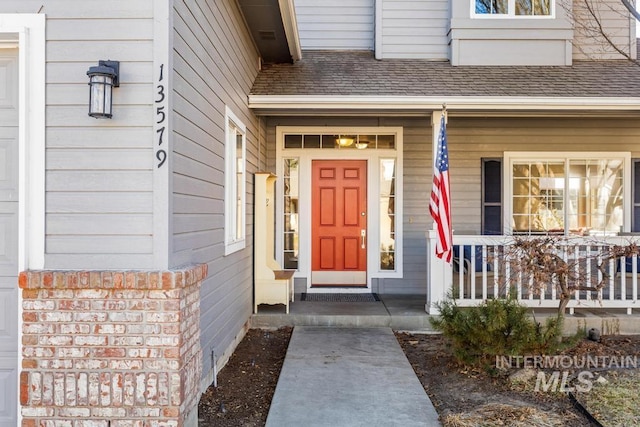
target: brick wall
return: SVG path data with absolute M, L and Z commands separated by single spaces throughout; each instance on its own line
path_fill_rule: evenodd
M 199 288 L 207 273 L 206 264 L 183 269 L 159 272 L 129 272 L 99 271 L 81 272 L 59 271 L 32 271 L 21 273 L 19 280 L 23 298 L 22 367 L 20 378 L 20 397 L 23 427 L 47 426 L 64 427 L 110 427 L 177 426 L 196 425 L 201 371 Z

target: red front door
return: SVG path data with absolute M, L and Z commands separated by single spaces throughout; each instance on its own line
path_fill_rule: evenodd
M 366 226 L 367 160 L 313 160 L 312 165 L 312 286 L 366 286 Z

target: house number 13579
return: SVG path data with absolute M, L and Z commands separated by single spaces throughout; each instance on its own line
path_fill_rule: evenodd
M 165 87 L 163 81 L 164 64 L 160 64 L 160 71 L 158 81 L 156 88 L 157 89 L 155 101 L 156 123 L 159 127 L 156 129 L 157 137 L 157 149 L 155 153 L 155 156 L 158 162 L 157 164 L 157 168 L 162 167 L 167 158 L 167 152 L 162 147 L 164 134 L 166 127 L 164 123 L 166 119 L 165 104 L 166 95 L 165 94 Z

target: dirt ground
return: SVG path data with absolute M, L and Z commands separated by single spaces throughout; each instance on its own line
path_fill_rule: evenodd
M 507 373 L 491 376 L 482 371 L 466 368 L 457 364 L 451 355 L 445 339 L 439 335 L 416 335 L 397 333 L 397 338 L 446 427 L 495 426 L 583 427 L 592 425 L 586 417 L 574 407 L 565 394 L 548 392 L 536 394 L 531 387 L 514 386 L 507 378 Z M 264 425 L 291 334 L 292 328 L 283 328 L 276 331 L 252 329 L 239 345 L 228 363 L 218 375 L 218 388 L 210 387 L 201 399 L 199 407 L 200 427 L 216 426 L 225 427 L 236 426 L 251 427 Z M 573 355 L 640 356 L 640 336 L 604 336 L 599 343 L 586 340 L 565 354 Z

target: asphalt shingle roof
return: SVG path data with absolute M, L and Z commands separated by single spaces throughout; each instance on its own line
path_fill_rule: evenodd
M 547 97 L 640 97 L 640 66 L 629 61 L 586 61 L 576 62 L 571 66 L 453 66 L 448 63 L 414 59 L 394 59 L 376 60 L 370 51 L 304 51 L 301 60 L 293 64 L 275 64 L 265 65 L 258 75 L 251 91 L 251 95 L 400 96 L 468 96 L 517 97 L 524 96 Z

